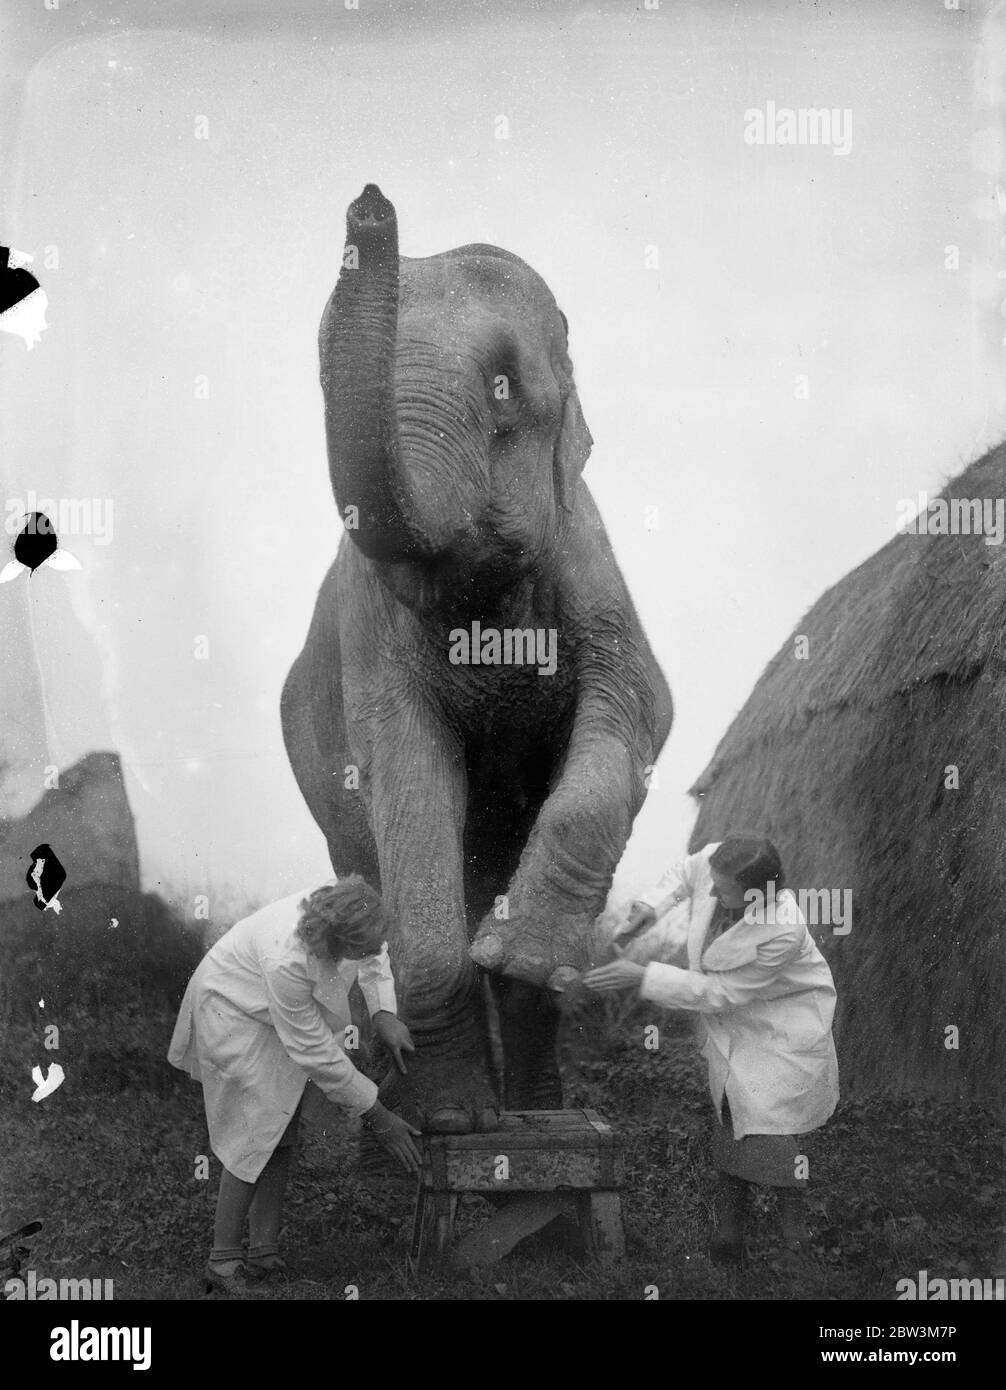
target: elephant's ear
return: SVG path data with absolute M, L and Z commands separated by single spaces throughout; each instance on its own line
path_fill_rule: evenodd
M 581 475 L 591 451 L 593 440 L 583 416 L 576 388 L 570 377 L 564 401 L 560 428 L 553 451 L 553 483 L 557 505 L 567 511 L 572 511 L 577 479 Z

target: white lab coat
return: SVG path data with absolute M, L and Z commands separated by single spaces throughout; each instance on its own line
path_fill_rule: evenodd
M 386 944 L 378 956 L 335 964 L 311 956 L 295 935 L 301 903 L 313 887 L 273 903 L 235 924 L 207 953 L 188 984 L 168 1053 L 168 1061 L 202 1082 L 211 1146 L 225 1168 L 243 1181 L 256 1181 L 298 1105 L 309 1078 L 332 1100 L 354 1116 L 368 1111 L 377 1099 L 377 1085 L 357 1070 L 343 1048 L 345 1032 L 351 1021 L 348 990 L 357 979 L 371 1016 L 381 1010 L 396 1012 L 396 997 Z
M 678 872 L 681 885 L 688 893 L 687 969 L 653 960 L 646 967 L 639 994 L 663 1007 L 689 1010 L 699 1015 L 699 1032 L 708 1066 L 710 1088 L 717 1115 L 725 1092 L 737 1140 L 748 1134 L 801 1134 L 820 1127 L 834 1111 L 839 1097 L 837 1060 L 831 1029 L 836 996 L 830 969 L 813 940 L 793 894 L 783 889 L 767 922 L 764 909 L 749 905 L 742 919 L 702 950 L 716 905 L 709 859 L 718 844 L 712 843 L 685 859 Z M 640 898 L 655 908 L 659 918 L 669 910 L 671 894 L 660 889 Z

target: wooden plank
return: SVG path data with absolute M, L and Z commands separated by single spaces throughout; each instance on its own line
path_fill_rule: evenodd
M 589 1253 L 600 1262 L 607 1264 L 625 1257 L 624 1230 L 622 1220 L 620 1195 L 616 1192 L 595 1191 L 581 1198 L 581 1228 Z
M 553 1133 L 569 1130 L 587 1130 L 590 1126 L 585 1111 L 579 1109 L 559 1111 L 517 1111 L 501 1112 L 499 1119 L 499 1132 L 517 1131 L 528 1129 Z
M 503 1112 L 499 1129 L 488 1133 L 426 1135 L 423 1142 L 428 1160 L 424 1173 L 424 1184 L 431 1190 L 502 1192 L 576 1190 L 595 1188 L 614 1189 L 623 1183 L 624 1165 L 619 1137 L 596 1111 L 567 1111 Z M 502 1170 L 507 1176 L 496 1176 Z
M 609 1139 L 614 1135 L 611 1127 L 596 1111 L 590 1110 L 586 1110 L 582 1112 L 587 1123 L 604 1139 Z
M 528 1150 L 562 1151 L 566 1150 L 597 1151 L 602 1147 L 601 1138 L 593 1129 L 574 1131 L 498 1131 L 460 1135 L 428 1135 L 431 1151 L 438 1150 L 448 1153 L 459 1152 L 479 1152 L 500 1153 Z
M 613 1130 L 593 1111 L 543 1112 L 505 1112 L 501 1115 L 499 1128 L 493 1131 L 462 1134 L 430 1135 L 429 1140 L 450 1149 L 462 1150 L 506 1146 L 598 1147 L 614 1142 Z
M 536 1194 L 517 1198 L 504 1206 L 477 1229 L 467 1234 L 457 1245 L 451 1255 L 451 1263 L 461 1269 L 482 1267 L 495 1262 L 504 1256 L 520 1242 L 558 1217 L 570 1214 L 571 1199 L 549 1194 Z
M 418 1273 L 421 1267 L 425 1226 L 427 1215 L 427 1195 L 425 1182 L 420 1181 L 417 1188 L 413 1219 L 412 1236 L 408 1262 L 410 1270 L 414 1273 Z
M 597 1151 L 572 1150 L 557 1152 L 539 1149 L 535 1150 L 515 1150 L 508 1154 L 450 1153 L 446 1155 L 446 1187 L 458 1191 L 551 1191 L 561 1189 L 590 1189 L 598 1186 L 600 1181 L 600 1161 Z
M 447 1186 L 446 1157 L 442 1146 L 434 1143 L 430 1145 L 431 1169 L 431 1186 L 436 1190 Z
M 586 1112 L 581 1109 L 558 1111 L 534 1110 L 503 1112 L 503 1120 L 538 1126 L 548 1129 L 562 1129 L 571 1127 L 584 1128 Z
M 437 1191 L 433 1196 L 433 1246 L 436 1257 L 441 1259 L 445 1257 L 452 1241 L 454 1223 L 458 1199 L 456 1195 Z
M 611 1128 L 594 1110 L 584 1110 L 584 1116 L 598 1135 L 601 1156 L 599 1185 L 606 1188 L 612 1188 L 620 1185 L 622 1178 L 622 1170 L 620 1144 L 616 1153 L 615 1137 Z

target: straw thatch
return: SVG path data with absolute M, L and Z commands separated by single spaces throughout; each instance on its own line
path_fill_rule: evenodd
M 692 790 L 700 805 L 691 848 L 742 830 L 762 831 L 778 844 L 792 887 L 852 889 L 852 930 L 839 936 L 826 926 L 815 933 L 831 964 L 839 994 L 836 1029 L 844 1091 L 877 1088 L 982 1097 L 1001 1107 L 1004 1051 L 1003 926 L 1006 910 L 1006 544 L 986 544 L 983 535 L 900 535 L 821 597 L 768 666 Z M 1006 498 L 1006 444 L 967 468 L 939 496 L 965 499 Z M 950 1025 L 960 1030 L 957 1051 L 946 1047 Z M 796 659 L 800 635 L 809 639 L 808 659 Z M 948 788 L 950 765 L 959 769 L 959 789 Z

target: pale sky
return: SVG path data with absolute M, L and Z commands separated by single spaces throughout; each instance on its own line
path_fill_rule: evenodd
M 0 586 L 5 663 L 0 682 L 0 746 L 12 763 L 1 810 L 19 814 L 42 793 L 42 766 L 108 747 L 122 752 L 147 886 L 247 900 L 282 896 L 329 872 L 325 847 L 289 772 L 278 720 L 279 689 L 300 646 L 341 530 L 327 477 L 316 354 L 317 322 L 339 268 L 346 206 L 371 180 L 397 205 L 403 254 L 421 256 L 477 240 L 520 254 L 547 280 L 568 318 L 581 402 L 596 444 L 586 474 L 676 704 L 675 725 L 615 884 L 616 899 L 653 880 L 683 852 L 695 813 L 686 794 L 770 656 L 820 594 L 894 534 L 899 499 L 934 489 L 1005 434 L 1002 187 L 1003 5 L 995 44 L 978 2 L 967 13 L 913 0 L 848 5 L 721 3 L 377 6 L 362 0 L 360 12 L 303 3 L 267 25 L 127 30 L 145 7 L 119 5 L 122 23 L 76 38 L 71 15 L 17 7 L 16 24 L 47 25 L 55 46 L 30 70 L 20 128 L 2 132 L 9 173 L 1 240 L 29 254 L 49 300 L 48 330 L 30 355 L 18 339 L 0 335 L 3 499 L 94 498 L 113 503 L 113 537 L 64 536 L 85 567 Z M 746 144 L 745 112 L 768 105 L 848 112 L 851 149 Z

